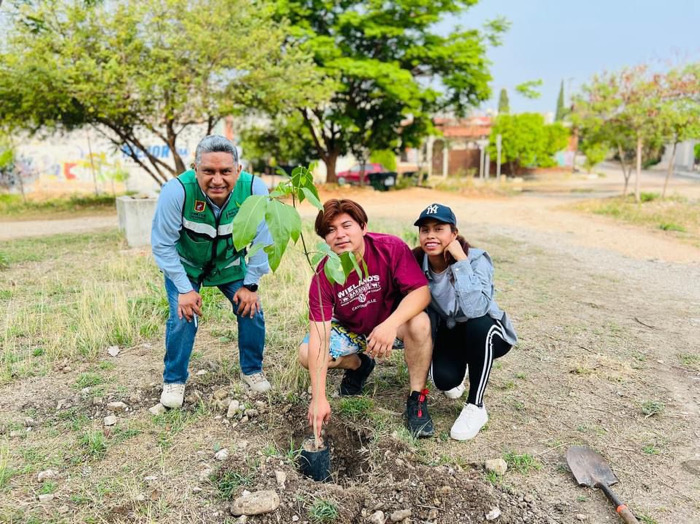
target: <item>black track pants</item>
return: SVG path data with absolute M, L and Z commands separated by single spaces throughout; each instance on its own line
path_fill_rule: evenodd
M 469 366 L 469 392 L 467 402 L 479 406 L 483 405 L 483 397 L 489 378 L 493 360 L 506 354 L 512 347 L 503 339 L 503 329 L 501 323 L 486 315 L 479 318 L 471 319 L 466 322 L 457 323 L 453 329 L 448 329 L 444 321 L 440 320 L 434 342 L 432 365 L 433 380 L 437 388 L 444 391 L 455 387 L 462 383 L 467 365 Z

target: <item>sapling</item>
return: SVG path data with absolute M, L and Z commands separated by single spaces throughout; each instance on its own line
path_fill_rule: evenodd
M 255 245 L 247 252 L 250 257 L 261 248 L 268 254 L 269 264 L 272 271 L 276 271 L 291 239 L 294 244 L 301 240 L 303 253 L 309 266 L 313 271 L 323 259 L 327 258 L 324 268 L 325 275 L 331 284 L 343 284 L 350 273 L 355 270 L 361 278 L 363 273 L 367 273 L 366 264 L 361 268 L 354 253 L 346 252 L 338 255 L 324 242 L 317 243 L 314 250 L 310 250 L 302 231 L 302 222 L 297 207 L 305 199 L 321 212 L 323 208 L 309 168 L 299 166 L 293 169 L 291 176 L 280 170 L 283 180 L 269 195 L 253 195 L 245 199 L 233 222 L 233 239 L 235 248 L 240 251 L 252 242 L 257 231 L 258 224 L 265 219 L 274 243 L 266 246 Z M 314 444 L 316 451 L 323 447 L 316 418 L 314 415 Z M 325 346 L 327 338 L 325 331 L 321 337 L 322 345 L 318 358 L 324 359 L 329 350 Z M 312 398 L 312 410 L 315 416 L 317 407 L 317 398 Z M 317 293 L 321 296 L 320 280 L 317 280 Z M 325 319 L 321 307 L 322 321 L 325 330 Z M 283 202 L 291 197 L 291 205 Z

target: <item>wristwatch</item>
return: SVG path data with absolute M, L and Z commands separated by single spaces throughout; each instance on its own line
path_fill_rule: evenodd
M 259 284 L 245 284 L 242 286 L 252 292 L 257 292 L 259 286 L 257 285 Z

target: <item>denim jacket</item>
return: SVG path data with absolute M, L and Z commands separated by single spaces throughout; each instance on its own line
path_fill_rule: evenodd
M 447 267 L 450 279 L 454 286 L 458 305 L 457 311 L 451 315 L 447 314 L 431 293 L 431 301 L 427 311 L 431 319 L 431 324 L 435 330 L 439 319 L 449 322 L 465 322 L 470 319 L 482 317 L 487 314 L 502 324 L 506 342 L 512 345 L 517 344 L 517 335 L 507 314 L 499 308 L 494 298 L 493 265 L 490 257 L 486 251 L 470 247 L 467 260 L 457 262 Z M 433 284 L 429 269 L 428 256 L 424 254 L 422 268 L 427 278 L 432 292 Z

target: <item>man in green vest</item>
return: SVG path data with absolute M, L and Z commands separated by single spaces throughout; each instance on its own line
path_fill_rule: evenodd
M 267 255 L 261 248 L 246 261 L 246 252 L 234 249 L 232 222 L 243 202 L 250 195 L 267 195 L 268 191 L 263 181 L 241 169 L 236 148 L 229 140 L 221 136 L 213 135 L 204 138 L 196 147 L 194 168 L 167 182 L 162 188 L 153 221 L 151 241 L 154 257 L 165 278 L 165 288 L 169 303 L 169 318 L 166 325 L 162 404 L 170 408 L 180 407 L 183 402 L 189 362 L 201 314 L 202 298 L 199 292 L 201 286 L 216 286 L 231 301 L 238 324 L 238 339 L 241 379 L 254 392 L 266 392 L 271 388 L 262 370 L 265 335 L 265 322 L 257 290 L 260 277 L 270 271 Z M 268 245 L 273 242 L 264 220 L 259 224 L 253 244 Z

